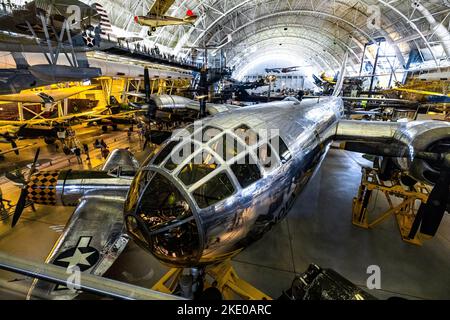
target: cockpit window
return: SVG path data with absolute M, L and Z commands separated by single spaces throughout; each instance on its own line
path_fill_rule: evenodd
M 259 140 L 259 135 L 252 129 L 248 126 L 244 124 L 237 127 L 234 131 L 234 133 L 244 141 L 247 145 L 251 146 L 257 144 Z
M 157 156 L 154 161 L 153 164 L 156 165 L 160 165 L 163 161 L 172 151 L 180 142 L 179 140 L 172 140 L 174 141 L 170 141 L 161 151 Z
M 225 134 L 218 139 L 210 143 L 211 149 L 215 151 L 220 157 L 226 161 L 228 161 L 232 159 L 245 150 L 245 148 L 236 138 L 229 134 Z
M 276 136 L 272 138 L 271 137 L 270 142 L 271 144 L 274 149 L 274 150 L 278 150 L 281 162 L 284 163 L 288 162 L 292 157 L 290 152 L 287 146 L 283 140 L 280 136 Z
M 202 134 L 201 141 L 204 143 L 206 143 L 213 139 L 217 136 L 222 133 L 222 130 L 219 129 L 214 127 L 208 126 L 207 126 L 201 130 Z
M 178 175 L 178 177 L 187 187 L 197 182 L 205 177 L 214 171 L 218 166 L 218 165 L 215 159 L 210 153 L 203 151 L 195 156 L 191 159 L 190 163 L 183 167 L 183 168 Z
M 224 171 L 212 178 L 206 182 L 200 187 L 193 192 L 193 196 L 201 209 L 206 208 L 215 204 L 227 198 L 232 195 L 235 191 L 234 187 L 228 176 Z
M 190 142 L 191 143 L 187 143 L 182 146 L 171 155 L 168 159 L 164 167 L 168 170 L 172 171 L 186 159 L 190 156 L 196 151 L 197 147 L 194 143 Z
M 141 197 L 139 205 L 136 212 L 140 219 L 146 224 L 149 231 L 151 232 L 159 228 L 168 221 L 173 221 L 174 217 L 180 220 L 192 215 L 192 213 L 188 204 L 177 188 L 161 175 L 157 174 L 152 179 Z
M 269 144 L 265 143 L 263 144 L 257 148 L 257 155 L 262 165 L 265 169 L 269 169 L 274 168 L 277 164 L 278 162 Z
M 192 134 L 194 131 L 194 125 L 192 124 L 187 126 L 183 129 Z
M 140 198 L 140 200 L 135 213 L 127 216 L 126 221 L 128 231 L 141 243 L 147 245 L 152 252 L 157 255 L 167 259 L 168 256 L 174 259 L 179 258 L 184 258 L 188 259 L 197 254 L 199 246 L 199 238 L 198 231 L 192 211 L 189 204 L 178 189 L 167 179 L 162 174 L 154 174 Z
M 261 175 L 260 170 L 254 159 L 248 154 L 246 156 L 238 160 L 230 166 L 230 167 L 240 184 L 242 188 L 246 188 L 260 179 Z

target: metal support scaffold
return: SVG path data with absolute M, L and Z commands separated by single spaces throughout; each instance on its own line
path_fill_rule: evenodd
M 422 245 L 423 238 L 420 234 L 416 234 L 414 238 L 410 239 L 409 234 L 416 216 L 417 211 L 421 203 L 426 203 L 430 192 L 429 187 L 423 184 L 419 183 L 407 190 L 408 187 L 402 185 L 399 177 L 393 177 L 391 181 L 386 183 L 381 180 L 378 174 L 378 169 L 372 168 L 362 168 L 362 177 L 361 182 L 357 196 L 353 199 L 352 214 L 352 223 L 357 226 L 367 229 L 372 229 L 393 215 L 396 219 L 402 239 L 406 242 L 417 245 Z M 384 195 L 389 205 L 389 210 L 377 214 L 368 209 L 371 198 L 378 192 Z M 370 216 L 375 217 L 372 220 Z
M 225 300 L 233 300 L 237 299 L 252 300 L 272 300 L 272 298 L 251 285 L 247 282 L 240 278 L 232 266 L 230 261 L 226 260 L 220 264 L 206 267 L 205 272 L 203 289 L 216 288 L 221 294 Z M 183 275 L 183 269 L 179 268 L 171 268 L 151 289 L 168 294 L 174 294 L 178 291 Z M 211 278 L 208 281 L 207 278 Z

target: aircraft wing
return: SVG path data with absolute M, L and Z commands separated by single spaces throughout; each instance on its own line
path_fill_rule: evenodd
M 88 111 L 80 113 L 68 115 L 60 117 L 54 118 L 40 119 L 30 120 L 20 121 L 0 120 L 0 126 L 20 126 L 26 124 L 32 125 L 36 125 L 45 123 L 62 121 L 69 120 L 75 118 L 79 118 L 83 117 L 94 116 L 102 112 L 94 110 L 93 110 L 92 111 Z M 107 110 L 108 109 L 104 109 L 103 111 Z
M 20 147 L 10 148 L 12 149 L 1 151 L 0 149 L 0 156 L 14 152 L 14 153 L 18 154 L 19 150 L 21 150 L 29 147 L 35 145 L 35 143 L 33 144 L 28 144 Z
M 390 122 L 347 120 L 342 120 L 338 123 L 334 139 L 336 141 L 342 141 L 341 148 L 346 150 L 380 156 L 399 158 L 405 158 L 412 162 L 417 160 L 415 158 L 418 152 L 428 152 L 433 145 L 435 146 L 433 150 L 442 150 L 445 154 L 450 152 L 449 145 L 445 142 L 450 135 L 450 123 L 443 121 L 423 121 L 401 122 Z M 432 170 L 431 166 L 427 165 L 423 167 L 427 170 Z M 423 181 L 427 181 L 427 177 L 424 177 Z
M 406 88 L 394 88 L 393 90 L 410 93 L 413 93 L 428 96 L 435 96 L 446 97 L 450 97 L 450 95 L 436 92 L 421 90 L 412 89 Z
M 122 112 L 118 114 L 114 114 L 98 115 L 93 118 L 86 119 L 85 121 L 88 122 L 93 122 L 104 119 L 119 119 L 126 118 L 126 117 L 142 111 L 143 110 L 131 110 L 133 111 Z
M 125 248 L 129 239 L 125 232 L 123 210 L 128 191 L 127 183 L 131 184 L 133 176 L 120 178 L 120 188 L 109 189 L 109 191 L 94 189 L 84 195 L 80 200 L 66 227 L 47 258 L 46 263 L 53 264 L 67 269 L 68 278 L 76 270 L 98 276 L 102 276 L 111 266 Z M 74 299 L 78 293 L 70 290 L 67 287 L 35 279 L 28 294 L 28 298 L 45 295 L 52 299 Z M 109 172 L 115 168 L 119 168 L 128 171 L 137 171 L 139 164 L 132 154 L 126 150 L 114 150 L 109 156 L 102 170 Z M 92 172 L 94 178 L 96 173 Z M 33 291 L 37 290 L 38 294 Z
M 207 104 L 206 108 L 206 112 L 210 115 L 213 115 L 219 113 L 228 111 L 239 108 L 239 106 L 220 104 Z M 200 107 L 198 103 L 192 103 L 186 105 L 186 108 L 191 110 L 200 111 Z
M 413 101 L 401 99 L 387 98 L 383 98 L 363 97 L 343 97 L 341 98 L 345 101 L 368 101 L 377 102 L 396 103 L 412 104 L 416 104 L 418 103 Z
M 53 264 L 67 269 L 67 274 L 70 275 L 74 267 L 78 267 L 81 272 L 102 276 L 126 247 L 128 239 L 123 230 L 123 209 L 126 193 L 121 197 L 111 195 L 106 196 L 100 195 L 92 195 L 82 198 L 79 204 L 47 259 L 46 263 Z M 50 299 L 74 299 L 79 293 L 71 291 L 67 287 L 39 280 L 34 280 L 27 297 L 47 295 Z
M 169 9 L 173 4 L 176 1 L 174 0 L 156 0 L 150 10 L 148 14 L 150 15 L 163 16 Z
M 15 94 L 0 95 L 0 101 L 18 102 L 27 103 L 52 103 L 60 101 L 85 91 L 98 87 L 94 85 L 95 86 L 79 86 L 68 88 L 53 89 L 40 91 L 34 91 Z
M 135 97 L 144 98 L 145 98 L 146 94 L 145 96 L 145 93 L 135 92 L 127 92 L 126 95 Z

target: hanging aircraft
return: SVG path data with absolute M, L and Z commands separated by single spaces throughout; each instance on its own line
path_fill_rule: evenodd
M 294 67 L 278 68 L 266 68 L 265 71 L 267 73 L 288 73 L 298 71 L 298 68 L 302 68 L 299 66 L 292 66 Z
M 299 101 L 295 98 L 222 112 L 197 122 L 174 135 L 160 148 L 154 151 L 139 168 L 135 159 L 128 150 L 115 150 L 101 172 L 68 170 L 33 173 L 27 180 L 23 180 L 21 194 L 12 221 L 13 227 L 18 221 L 28 199 L 37 204 L 75 206 L 75 211 L 46 261 L 71 270 L 76 266 L 83 272 L 102 276 L 124 249 L 130 237 L 140 246 L 166 265 L 177 268 L 191 268 L 192 289 L 201 288 L 207 274 L 212 266 L 224 263 L 260 238 L 287 215 L 295 200 L 319 167 L 333 141 L 344 141 L 343 149 L 385 157 L 393 161 L 414 179 L 434 185 L 427 202 L 420 207 L 410 235 L 414 237 L 418 231 L 429 236 L 434 236 L 449 205 L 450 175 L 450 123 L 436 121 L 415 121 L 407 123 L 372 122 L 341 120 L 344 110 L 342 99 L 336 95 L 343 85 L 340 80 L 332 97 Z M 48 294 L 50 298 L 73 298 L 78 294 L 63 287 L 36 279 L 28 295 L 32 297 L 35 289 Z M 182 275 L 171 269 L 169 275 Z
M 112 47 L 111 37 L 113 37 L 111 24 L 108 15 L 100 3 L 95 3 L 91 6 L 76 0 L 60 0 L 56 1 L 32 1 L 22 6 L 16 6 L 5 4 L 0 9 L 1 14 L 0 21 L 0 29 L 10 34 L 8 36 L 2 35 L 3 50 L 19 52 L 24 51 L 35 51 L 46 50 L 45 46 L 39 43 L 44 40 L 54 46 L 59 43 L 60 52 L 70 52 L 72 48 L 76 51 L 84 51 L 101 48 Z M 63 41 L 65 33 L 68 37 Z
M 47 105 L 49 104 L 53 104 L 83 92 L 93 89 L 97 87 L 97 85 L 90 85 L 86 86 L 74 86 L 66 88 L 46 89 L 42 89 L 42 88 L 24 92 L 13 94 L 0 95 L 0 101 L 16 102 L 27 103 L 39 103 Z
M 393 91 L 399 92 L 401 94 L 412 100 L 413 99 L 419 101 L 423 103 L 440 104 L 450 103 L 450 94 L 443 93 L 424 89 L 405 86 L 406 87 L 400 86 L 387 91 L 387 93 L 391 93 Z
M 151 36 L 153 31 L 154 33 L 158 27 L 161 27 L 175 25 L 193 25 L 197 19 L 197 15 L 193 14 L 192 10 L 187 10 L 185 18 L 179 18 L 166 15 L 167 12 L 176 0 L 156 0 L 151 8 L 148 13 L 144 16 L 135 16 L 134 21 L 138 24 L 142 26 L 147 26 L 151 28 L 148 32 L 148 35 Z

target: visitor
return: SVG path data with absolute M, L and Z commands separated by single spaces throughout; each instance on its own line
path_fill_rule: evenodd
M 78 147 L 74 148 L 74 151 L 73 151 L 77 159 L 78 163 L 78 164 L 82 164 L 81 153 L 81 149 L 77 146 Z

